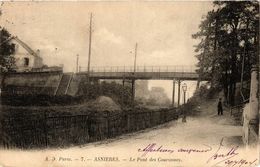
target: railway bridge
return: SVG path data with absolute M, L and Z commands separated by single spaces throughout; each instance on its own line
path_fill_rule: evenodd
M 131 82 L 132 90 L 132 99 L 134 102 L 135 92 L 135 81 L 138 80 L 172 80 L 173 82 L 173 90 L 172 95 L 173 99 L 172 101 L 172 105 L 174 105 L 175 89 L 175 85 L 177 82 L 178 86 L 178 107 L 180 103 L 180 89 L 181 81 L 187 80 L 194 81 L 209 80 L 206 78 L 199 78 L 199 76 L 197 72 L 196 74 L 196 69 L 198 69 L 194 66 L 135 66 L 137 67 L 131 66 L 93 66 L 88 71 L 86 67 L 79 67 L 79 74 L 84 74 L 91 78 L 99 80 L 100 79 L 117 79 L 122 80 L 123 87 L 126 81 L 130 81 Z

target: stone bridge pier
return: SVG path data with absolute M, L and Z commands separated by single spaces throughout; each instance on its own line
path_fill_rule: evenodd
M 258 70 L 257 66 L 253 66 L 251 70 L 251 75 L 250 92 L 250 96 L 249 103 L 245 105 L 243 115 L 243 140 L 246 145 L 253 145 L 255 146 L 259 141 L 259 105 L 258 98 L 259 90 L 258 86 L 259 82 L 258 74 Z

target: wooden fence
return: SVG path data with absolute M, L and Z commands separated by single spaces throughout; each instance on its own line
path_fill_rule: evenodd
M 53 114 L 50 112 L 44 112 L 29 114 L 22 114 L 14 116 L 6 115 L 2 121 L 2 132 L 7 136 L 9 136 L 8 147 L 25 148 L 34 148 L 57 147 L 63 147 L 83 144 L 115 137 L 127 133 L 137 131 L 155 126 L 178 118 L 179 115 L 175 109 L 162 109 L 158 111 L 130 111 L 132 110 L 121 112 L 91 112 L 87 114 L 83 114 L 71 115 L 71 113 Z

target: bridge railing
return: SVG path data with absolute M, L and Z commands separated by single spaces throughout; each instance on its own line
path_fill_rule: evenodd
M 128 72 L 166 72 L 178 72 L 193 73 L 196 71 L 197 67 L 195 66 L 136 66 L 136 67 L 135 71 L 133 66 L 93 66 L 90 68 L 90 72 Z M 82 72 L 87 72 L 87 67 L 80 67 L 79 71 Z

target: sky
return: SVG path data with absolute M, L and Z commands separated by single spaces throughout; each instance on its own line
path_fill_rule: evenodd
M 0 18 L 0 25 L 6 27 L 12 34 L 17 36 L 35 50 L 40 49 L 45 64 L 50 65 L 55 65 L 64 64 L 64 71 L 75 71 L 76 67 L 76 55 L 79 54 L 79 60 L 80 66 L 87 67 L 89 36 L 89 18 L 91 11 L 93 14 L 93 26 L 91 66 L 132 66 L 134 62 L 134 49 L 135 43 L 138 43 L 137 56 L 137 66 L 187 65 L 191 66 L 195 65 L 197 61 L 194 55 L 194 46 L 199 42 L 191 38 L 191 35 L 199 30 L 198 27 L 202 17 L 212 8 L 211 2 L 199 1 L 188 1 L 184 2 L 178 1 L 167 1 L 161 2 L 149 1 L 129 1 L 123 2 L 93 1 L 91 2 L 5 2 L 2 6 L 2 15 Z
M 134 62 L 134 53 L 135 43 L 138 43 L 137 54 L 137 66 L 172 66 L 177 65 L 194 66 L 197 62 L 195 56 L 194 47 L 199 41 L 192 39 L 191 35 L 197 32 L 202 18 L 208 11 L 212 9 L 212 2 L 202 1 L 129 1 L 122 2 L 116 1 L 110 2 L 106 1 L 84 2 L 6 2 L 1 6 L 2 12 L 0 19 L 0 25 L 6 28 L 12 34 L 17 36 L 35 50 L 40 49 L 44 63 L 50 66 L 63 64 L 65 72 L 76 71 L 76 55 L 79 54 L 79 65 L 87 68 L 89 37 L 89 25 L 90 13 L 93 13 L 93 22 L 91 66 L 133 66 Z M 172 99 L 172 81 L 149 81 L 149 88 L 157 86 L 163 87 L 169 98 Z M 187 82 L 188 86 L 188 96 L 192 95 L 195 89 L 195 82 Z

